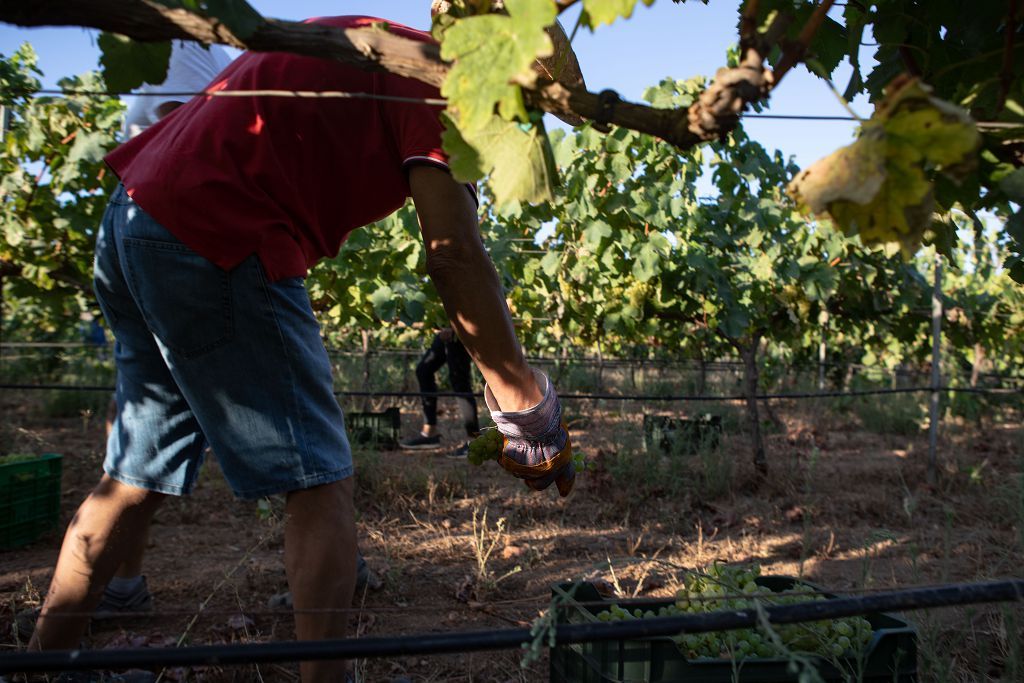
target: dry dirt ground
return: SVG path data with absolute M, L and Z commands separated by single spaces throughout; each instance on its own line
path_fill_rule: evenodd
M 360 638 L 529 626 L 548 603 L 553 582 L 583 578 L 608 582 L 626 596 L 672 596 L 680 571 L 717 561 L 760 563 L 766 573 L 802 575 L 837 592 L 1022 576 L 1024 553 L 1024 434 L 1017 413 L 977 425 L 949 424 L 941 435 L 939 484 L 926 486 L 927 434 L 900 436 L 872 434 L 849 415 L 838 417 L 812 402 L 775 407 L 783 428 L 767 436 L 770 473 L 764 482 L 755 478 L 745 437 L 727 434 L 720 450 L 689 458 L 648 456 L 642 449 L 639 406 L 608 404 L 589 407 L 574 429 L 575 441 L 597 468 L 580 476 L 572 496 L 560 500 L 554 490 L 533 494 L 490 462 L 479 468 L 443 457 L 444 452 L 357 452 L 360 547 L 372 567 L 383 577 L 383 588 L 357 596 L 351 624 Z M 95 624 L 85 643 L 91 648 L 283 641 L 294 637 L 290 612 L 267 606 L 271 597 L 285 590 L 279 499 L 264 507 L 232 498 L 214 463 L 209 463 L 194 496 L 169 501 L 159 513 L 149 541 L 145 570 L 157 604 L 153 615 Z M 1024 680 L 1020 658 L 1024 607 L 997 607 L 910 613 L 921 632 L 920 680 Z M 9 391 L 1 401 L 8 438 L 18 449 L 64 454 L 61 524 L 65 525 L 100 473 L 103 423 L 95 418 L 43 419 L 28 398 Z M 523 668 L 520 651 L 499 651 L 357 661 L 360 681 L 385 681 L 402 674 L 416 681 L 547 681 L 547 658 Z M 12 614 L 37 604 L 47 588 L 61 535 L 53 531 L 26 548 L 0 553 L 0 648 L 12 653 L 24 636 L 12 627 Z M 165 671 L 164 681 L 297 681 L 297 666 L 285 664 Z M 402 416 L 406 435 L 417 427 L 417 413 L 408 408 Z M 452 426 L 445 443 L 458 442 Z

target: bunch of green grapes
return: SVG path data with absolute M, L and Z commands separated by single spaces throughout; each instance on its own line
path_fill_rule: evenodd
M 498 460 L 504 446 L 504 438 L 497 428 L 489 428 L 483 430 L 480 435 L 469 444 L 468 461 L 475 465 L 479 465 L 488 460 Z
M 772 657 L 784 655 L 787 651 L 814 654 L 830 658 L 855 656 L 864 651 L 871 642 L 873 632 L 870 624 L 864 617 L 857 617 L 773 626 L 774 635 L 782 643 L 781 648 L 772 636 L 761 628 L 694 634 L 682 634 L 672 639 L 689 659 L 707 658 L 740 660 L 749 657 Z M 752 608 L 756 601 L 765 606 L 794 604 L 826 599 L 818 595 L 799 594 L 805 588 L 797 584 L 792 590 L 776 593 L 755 583 L 761 572 L 758 565 L 735 565 L 715 564 L 701 571 L 688 574 L 674 604 L 662 607 L 656 611 L 636 609 L 630 612 L 616 605 L 596 615 L 599 620 L 606 621 L 704 613 L 722 610 L 743 610 Z
M 584 472 L 589 469 L 591 470 L 595 469 L 596 465 L 593 461 L 589 462 L 581 451 L 574 449 L 572 453 L 572 461 L 573 467 L 576 473 Z

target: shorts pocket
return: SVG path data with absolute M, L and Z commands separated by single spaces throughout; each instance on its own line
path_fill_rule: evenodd
M 212 351 L 230 341 L 234 333 L 231 275 L 192 251 L 182 244 L 134 238 L 123 238 L 123 251 L 130 287 L 148 327 L 169 350 L 186 358 L 193 358 Z

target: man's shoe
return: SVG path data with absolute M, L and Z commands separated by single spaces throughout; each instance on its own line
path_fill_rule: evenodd
M 105 590 L 101 601 L 93 615 L 93 619 L 107 619 L 125 614 L 153 611 L 153 599 L 143 575 L 137 588 L 127 593 L 113 590 L 108 586 Z
M 419 450 L 434 449 L 440 447 L 440 435 L 434 435 L 428 436 L 421 433 L 416 436 L 399 442 L 400 448 L 408 450 Z
M 461 446 L 453 450 L 446 453 L 446 457 L 453 459 L 464 459 L 468 456 L 469 450 L 469 446 L 468 442 L 461 445 Z

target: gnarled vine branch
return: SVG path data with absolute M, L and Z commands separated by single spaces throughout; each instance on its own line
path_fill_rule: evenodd
M 374 28 L 349 29 L 266 18 L 245 38 L 236 35 L 221 21 L 147 0 L 0 0 L 0 21 L 22 26 L 83 26 L 121 34 L 143 41 L 181 39 L 223 44 L 254 51 L 281 51 L 330 59 L 368 70 L 386 71 L 441 87 L 449 67 L 441 58 L 437 46 L 408 39 Z M 600 96 L 581 87 L 568 86 L 542 79 L 523 91 L 528 104 L 561 117 L 579 116 L 591 120 L 606 120 L 611 124 L 654 135 L 681 149 L 723 136 L 736 127 L 740 114 L 749 103 L 766 98 L 774 81 L 764 65 L 769 40 L 775 39 L 771 29 L 763 36 L 741 36 L 744 53 L 740 66 L 719 71 L 714 81 L 690 109 L 658 109 L 635 103 L 619 102 L 610 110 Z M 756 0 L 751 0 L 746 11 L 756 10 Z M 747 31 L 755 24 L 746 21 Z M 574 4 L 567 0 L 559 6 Z

